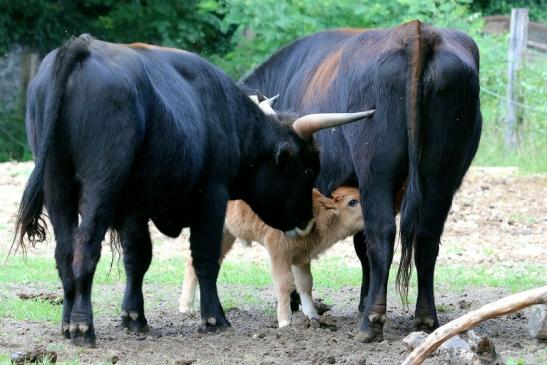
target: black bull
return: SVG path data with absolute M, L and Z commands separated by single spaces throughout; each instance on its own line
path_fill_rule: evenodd
M 20 245 L 25 235 L 31 242 L 45 239 L 45 226 L 41 216 L 45 205 L 56 236 L 55 259 L 64 290 L 62 333 L 76 344 L 94 345 L 95 341 L 91 303 L 92 280 L 101 251 L 101 243 L 109 227 L 118 233 L 122 243 L 127 281 L 122 307 L 122 325 L 137 330 L 146 329 L 142 288 L 143 277 L 151 262 L 152 250 L 148 226 L 150 218 L 163 234 L 176 237 L 184 226 L 191 229 L 190 245 L 201 291 L 201 314 L 206 331 L 229 326 L 218 298 L 216 284 L 219 268 L 218 260 L 227 199 L 244 199 L 269 224 L 281 230 L 298 232 L 297 228 L 305 229 L 312 218 L 311 191 L 319 170 L 318 156 L 311 139 L 303 138 L 296 125 L 282 124 L 274 117 L 266 116 L 224 73 L 195 55 L 187 52 L 139 44 L 119 45 L 80 36 L 46 56 L 29 87 L 26 124 L 29 141 L 37 162 L 21 200 L 17 224 Z
M 476 152 L 480 138 L 482 122 L 479 99 L 479 54 L 475 43 L 469 36 L 454 30 L 434 29 L 416 20 L 391 29 L 379 30 L 365 30 L 347 29 L 321 32 L 298 40 L 281 49 L 242 81 L 245 86 L 270 95 L 281 94 L 276 108 L 283 111 L 291 110 L 303 113 L 314 112 L 346 112 L 376 107 L 372 123 L 350 125 L 320 132 L 314 136 L 320 150 L 321 171 L 315 185 L 326 195 L 341 185 L 359 185 L 366 231 L 354 237 L 355 248 L 362 265 L 363 277 L 359 310 L 364 313 L 360 328 L 360 337 L 364 342 L 382 338 L 386 309 L 386 296 L 389 268 L 392 262 L 396 230 L 395 217 L 401 189 L 406 186 L 401 212 L 400 232 L 402 244 L 402 255 L 397 278 L 398 290 L 406 298 L 413 249 L 418 278 L 418 294 L 414 323 L 428 330 L 438 326 L 433 289 L 434 269 L 443 227 L 455 193 Z

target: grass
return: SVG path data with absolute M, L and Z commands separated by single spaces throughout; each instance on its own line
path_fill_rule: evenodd
M 18 320 L 39 321 L 44 321 L 54 323 L 58 322 L 58 321 L 61 316 L 61 305 L 53 305 L 47 302 L 38 300 L 22 300 L 17 297 L 0 296 L 0 317 L 9 318 Z
M 547 279 L 544 275 L 544 269 L 541 265 L 527 264 L 522 264 L 515 267 L 510 267 L 501 265 L 487 266 L 474 266 L 471 271 L 468 266 L 446 266 L 438 265 L 436 272 L 436 284 L 445 286 L 448 290 L 459 291 L 469 287 L 490 287 L 503 288 L 513 292 L 547 284 Z M 53 259 L 44 257 L 29 257 L 25 259 L 19 256 L 13 256 L 0 266 L 0 283 L 4 284 L 21 285 L 60 286 Z M 342 264 L 344 259 L 336 257 L 326 257 L 312 265 L 315 287 L 337 289 L 343 287 L 359 287 L 361 280 L 361 268 Z M 266 264 L 236 262 L 228 260 L 222 266 L 218 281 L 220 285 L 238 285 L 259 288 L 264 288 L 271 285 L 269 269 Z M 167 259 L 165 260 L 154 260 L 145 278 L 145 284 L 166 285 L 180 285 L 184 274 L 183 259 Z M 95 285 L 104 285 L 123 284 L 125 280 L 123 270 L 123 264 L 115 262 L 111 269 L 109 259 L 103 258 L 99 263 L 94 281 Z M 395 266 L 390 273 L 390 282 L 393 283 L 396 271 Z M 415 275 L 413 275 L 411 284 L 415 285 Z
M 547 65 L 545 55 L 526 59 L 523 66 L 518 75 L 518 89 L 519 101 L 527 106 L 519 108 L 520 132 L 520 146 L 514 151 L 508 151 L 504 145 L 505 122 L 507 106 L 506 96 L 507 78 L 507 49 L 509 41 L 507 35 L 498 36 L 484 35 L 476 38 L 481 55 L 480 85 L 483 89 L 481 93 L 481 109 L 483 117 L 483 130 L 479 149 L 473 163 L 478 166 L 518 166 L 521 173 L 547 173 L 547 146 L 544 142 L 547 131 L 547 109 L 544 102 L 547 97 L 547 88 L 544 81 L 547 77 Z
M 42 257 L 29 257 L 25 259 L 19 256 L 13 256 L 0 266 L 0 289 L 0 305 L 0 317 L 20 320 L 58 322 L 62 307 L 38 300 L 21 300 L 13 293 L 21 287 L 60 291 L 60 285 L 53 259 Z M 495 266 L 476 266 L 471 269 L 467 266 L 437 266 L 436 275 L 436 286 L 444 291 L 461 292 L 486 288 L 500 288 L 510 292 L 516 292 L 547 284 L 547 279 L 544 274 L 544 266 L 528 264 L 522 264 L 517 267 Z M 223 304 L 228 309 L 244 305 L 249 305 L 267 314 L 275 315 L 275 309 L 256 291 L 268 288 L 272 285 L 268 265 L 228 261 L 223 264 L 219 279 Z M 113 317 L 118 315 L 125 280 L 121 263 L 115 263 L 111 269 L 109 259 L 105 258 L 99 262 L 94 282 L 94 292 L 101 292 L 100 298 L 94 294 L 94 311 L 96 317 L 108 316 Z M 148 296 L 145 285 L 146 300 L 149 306 L 160 306 L 167 307 L 175 305 L 173 298 L 177 298 L 179 289 L 183 276 L 183 261 L 178 259 L 154 260 L 145 280 L 146 285 L 160 287 L 160 290 L 149 291 L 155 294 Z M 334 257 L 325 257 L 312 266 L 314 285 L 319 292 L 323 289 L 335 290 L 345 287 L 359 287 L 361 282 L 361 268 L 342 264 L 345 259 Z M 414 303 L 416 292 L 416 278 L 414 273 L 412 278 L 408 305 Z M 396 268 L 392 268 L 390 275 L 390 288 L 394 287 Z M 228 287 L 238 287 L 244 290 L 223 290 Z

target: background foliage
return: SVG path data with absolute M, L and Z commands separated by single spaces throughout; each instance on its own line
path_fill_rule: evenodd
M 12 43 L 22 43 L 34 49 L 45 52 L 57 47 L 73 35 L 89 33 L 98 38 L 124 43 L 141 41 L 188 49 L 204 54 L 222 51 L 230 36 L 229 32 L 219 32 L 221 18 L 215 12 L 203 10 L 201 1 L 164 0 L 160 1 L 132 0 L 24 0 L 0 0 L 0 50 L 5 52 Z
M 519 165 L 523 170 L 547 172 L 546 113 L 543 105 L 547 94 L 547 73 L 546 58 L 528 60 L 520 75 L 522 100 L 532 108 L 523 109 L 522 147 L 512 154 L 503 150 L 503 125 L 506 103 L 503 99 L 506 87 L 507 59 L 507 35 L 494 37 L 482 33 L 482 15 L 509 14 L 511 7 L 524 6 L 529 7 L 531 20 L 547 21 L 547 0 L 395 0 L 391 1 L 369 0 L 191 0 L 187 1 L 173 0 L 158 1 L 132 0 L 119 1 L 113 0 L 0 0 L 0 53 L 7 51 L 14 43 L 26 45 L 43 53 L 60 45 L 71 35 L 85 33 L 116 42 L 140 41 L 187 49 L 206 57 L 237 79 L 264 60 L 277 49 L 297 38 L 323 29 L 342 27 L 387 27 L 416 18 L 438 26 L 461 29 L 474 37 L 481 49 L 481 84 L 486 91 L 481 94 L 482 109 L 484 117 L 484 131 L 476 163 L 483 165 Z M 0 160 L 29 157 L 24 134 L 22 107 L 14 111 L 5 111 L 0 103 Z

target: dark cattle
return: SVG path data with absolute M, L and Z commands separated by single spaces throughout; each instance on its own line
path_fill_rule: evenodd
M 201 315 L 207 331 L 228 326 L 217 294 L 216 283 L 224 216 L 228 198 L 246 200 L 262 219 L 277 228 L 296 235 L 306 229 L 312 218 L 312 186 L 319 169 L 318 155 L 310 138 L 309 116 L 291 125 L 278 123 L 276 117 L 266 115 L 221 71 L 192 53 L 141 44 L 123 45 L 107 43 L 82 35 L 46 56 L 29 88 L 26 126 L 36 165 L 24 192 L 17 223 L 20 245 L 25 235 L 31 242 L 45 239 L 45 228 L 41 216 L 45 204 L 56 238 L 55 259 L 64 290 L 62 333 L 76 344 L 93 345 L 95 341 L 90 295 L 95 268 L 101 252 L 101 243 L 109 227 L 119 233 L 123 250 L 127 281 L 122 307 L 122 324 L 129 329 L 144 330 L 147 326 L 143 305 L 142 282 L 151 260 L 152 251 L 148 228 L 150 218 L 163 234 L 176 237 L 184 226 L 191 229 L 190 244 L 202 295 Z M 359 113 L 339 120 L 347 122 L 364 117 Z
M 397 201 L 403 186 L 407 186 L 401 208 L 401 223 L 402 257 L 397 279 L 399 292 L 406 298 L 413 250 L 418 277 L 418 295 L 414 322 L 420 327 L 431 329 L 438 326 L 433 289 L 434 270 L 440 239 L 453 196 L 470 164 L 478 146 L 482 125 L 479 102 L 479 56 L 477 46 L 470 37 L 458 31 L 432 28 L 418 21 L 413 21 L 391 29 L 379 30 L 339 30 L 322 32 L 298 40 L 280 50 L 242 81 L 247 88 L 259 90 L 266 95 L 281 94 L 277 109 L 304 112 L 345 112 L 376 107 L 373 123 L 350 125 L 321 132 L 314 137 L 320 149 L 321 172 L 315 184 L 326 196 L 340 185 L 359 185 L 365 223 L 365 233 L 354 237 L 355 249 L 362 263 L 363 279 L 359 309 L 364 314 L 359 336 L 364 342 L 382 338 L 386 309 L 386 296 L 389 268 L 392 261 L 396 231 L 395 218 Z

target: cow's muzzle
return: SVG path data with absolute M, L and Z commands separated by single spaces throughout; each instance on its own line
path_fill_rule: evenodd
M 312 230 L 315 224 L 315 219 L 313 218 L 309 220 L 309 221 L 305 228 L 303 229 L 296 227 L 294 229 L 286 231 L 284 233 L 287 237 L 292 238 L 304 237 L 308 235 Z

